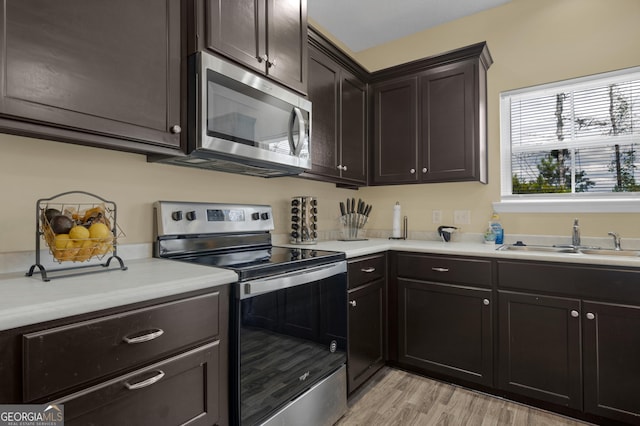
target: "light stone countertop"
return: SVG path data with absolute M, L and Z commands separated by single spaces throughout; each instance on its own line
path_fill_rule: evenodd
M 0 331 L 143 301 L 236 282 L 238 278 L 235 272 L 227 270 L 163 259 L 145 258 L 125 261 L 128 271 L 115 270 L 64 278 L 55 278 L 49 282 L 43 282 L 38 274 L 27 278 L 23 272 L 0 274 Z M 488 245 L 476 242 L 450 242 L 415 240 L 393 240 L 378 238 L 373 238 L 363 241 L 323 241 L 313 245 L 276 244 L 285 246 L 344 252 L 348 259 L 388 251 L 405 251 L 438 254 L 473 256 L 501 259 L 531 260 L 581 264 L 640 268 L 640 257 L 590 255 L 540 252 L 498 251 L 495 244 Z
M 509 251 L 495 250 L 498 246 L 494 244 L 486 244 L 474 242 L 453 242 L 410 240 L 394 240 L 373 238 L 365 241 L 323 241 L 313 245 L 286 245 L 291 247 L 314 248 L 321 250 L 340 251 L 345 252 L 347 259 L 387 251 L 406 251 L 439 254 L 477 256 L 504 259 L 531 260 L 582 264 L 587 265 L 604 265 L 609 266 L 636 267 L 640 269 L 640 257 L 618 256 L 590 255 L 579 253 L 563 253 L 524 251 Z
M 27 278 L 23 273 L 16 273 L 0 275 L 0 331 L 95 311 L 216 286 L 236 282 L 239 276 L 233 271 L 169 260 L 150 258 L 124 262 L 129 270 L 122 271 L 116 267 L 109 271 L 62 278 L 55 278 L 48 282 L 43 282 L 39 274 Z

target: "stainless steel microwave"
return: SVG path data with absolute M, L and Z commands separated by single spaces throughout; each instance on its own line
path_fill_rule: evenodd
M 188 122 L 186 141 L 186 156 L 172 157 L 156 157 L 149 160 L 180 165 L 267 177 L 296 175 L 311 168 L 311 130 L 312 104 L 307 99 L 237 65 L 205 52 L 198 52 L 189 59 Z

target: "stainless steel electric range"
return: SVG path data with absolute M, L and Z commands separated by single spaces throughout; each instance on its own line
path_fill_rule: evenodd
M 239 281 L 233 285 L 230 312 L 230 424 L 249 425 L 260 424 L 331 425 L 345 413 L 346 406 L 347 269 L 344 253 L 302 248 L 279 247 L 271 245 L 271 232 L 274 228 L 271 206 L 161 201 L 154 204 L 155 218 L 154 257 L 232 269 L 238 274 Z

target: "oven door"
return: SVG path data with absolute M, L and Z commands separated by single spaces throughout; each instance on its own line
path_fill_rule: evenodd
M 232 371 L 232 396 L 235 400 L 232 409 L 237 424 L 258 424 L 263 422 L 285 405 L 302 394 L 315 384 L 337 370 L 346 363 L 347 309 L 347 285 L 346 262 L 342 261 L 305 270 L 238 284 L 238 292 L 232 312 L 234 325 L 232 329 L 232 360 L 237 360 L 236 371 Z

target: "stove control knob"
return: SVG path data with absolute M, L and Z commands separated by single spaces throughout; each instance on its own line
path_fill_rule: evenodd
M 260 214 L 259 212 L 255 212 L 251 214 L 251 219 L 254 220 L 259 220 L 260 218 Z
M 270 216 L 268 212 L 265 212 L 261 213 L 261 219 L 264 220 L 269 220 L 270 218 Z
M 196 212 L 194 211 L 190 211 L 186 213 L 186 219 L 190 221 L 192 221 L 196 219 Z
M 182 211 L 175 211 L 173 212 L 172 212 L 171 216 L 174 221 L 178 221 L 182 220 L 183 216 L 183 215 Z

